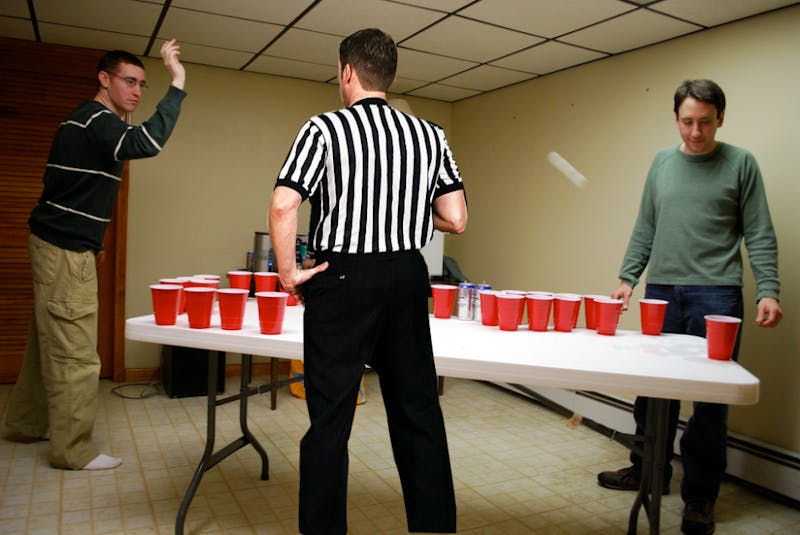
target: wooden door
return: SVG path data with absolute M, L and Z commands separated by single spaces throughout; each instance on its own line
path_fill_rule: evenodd
M 96 65 L 103 51 L 38 43 L 0 37 L 0 77 L 2 88 L 0 92 L 0 146 L 0 382 L 15 382 L 21 365 L 33 303 L 32 280 L 27 248 L 29 214 L 41 192 L 43 174 L 52 138 L 59 124 L 81 100 L 93 98 L 96 92 Z M 100 309 L 98 335 L 98 349 L 102 362 L 101 377 L 113 377 L 119 381 L 124 375 L 124 299 L 125 237 L 127 218 L 128 169 L 126 165 L 115 215 L 105 237 L 106 254 L 99 275 L 99 291 Z

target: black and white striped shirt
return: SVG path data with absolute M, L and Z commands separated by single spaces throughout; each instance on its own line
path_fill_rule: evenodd
M 419 249 L 429 241 L 433 234 L 432 203 L 436 197 L 463 188 L 462 180 L 442 129 L 434 124 L 393 109 L 384 99 L 368 98 L 354 104 L 349 108 L 330 112 L 310 118 L 300 130 L 281 170 L 276 185 L 291 187 L 311 202 L 311 218 L 309 230 L 309 250 L 348 253 L 392 252 Z

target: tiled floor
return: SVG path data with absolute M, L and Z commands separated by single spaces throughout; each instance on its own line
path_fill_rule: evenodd
M 498 388 L 473 381 L 447 379 L 443 400 L 457 495 L 459 534 L 552 534 L 625 533 L 633 494 L 606 490 L 596 485 L 595 472 L 625 465 L 628 453 L 622 446 L 582 426 L 572 430 L 564 418 Z M 95 437 L 104 452 L 124 458 L 124 464 L 116 470 L 94 472 L 53 470 L 46 462 L 48 442 L 25 445 L 0 440 L 0 533 L 95 534 L 173 534 L 177 509 L 205 445 L 205 397 L 171 399 L 162 394 L 144 399 L 125 399 L 110 392 L 115 385 L 103 380 Z M 221 534 L 297 534 L 298 443 L 308 424 L 304 402 L 281 390 L 277 411 L 268 410 L 269 395 L 251 398 L 250 427 L 270 456 L 270 481 L 260 481 L 260 458 L 248 446 L 206 473 L 187 515 L 186 533 Z M 404 509 L 391 453 L 376 376 L 367 375 L 368 403 L 359 407 L 350 444 L 349 526 L 351 534 L 406 534 Z M 800 534 L 800 511 L 780 505 L 727 481 L 717 505 L 717 534 Z M 235 403 L 218 408 L 217 445 L 238 437 L 238 415 Z M 682 506 L 674 481 L 672 494 L 663 499 L 662 533 L 678 533 Z M 4 410 L 12 386 L 0 384 L 0 412 Z M 131 386 L 122 390 L 127 395 L 139 394 L 141 387 Z M 227 392 L 237 390 L 237 379 L 228 380 Z M 640 534 L 647 531 L 646 519 L 640 519 Z

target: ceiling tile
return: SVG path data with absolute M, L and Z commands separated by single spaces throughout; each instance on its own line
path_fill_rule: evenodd
M 443 12 L 451 13 L 474 1 L 475 0 L 391 0 L 391 1 L 402 4 L 413 5 Z
M 123 49 L 138 55 L 144 54 L 150 37 L 139 36 L 96 30 L 46 23 L 40 23 L 39 28 L 42 41 L 46 43 L 58 44 L 103 50 Z
M 185 62 L 234 69 L 239 69 L 249 61 L 253 56 L 252 52 L 247 52 L 217 48 L 181 42 L 181 61 Z M 160 49 L 165 40 L 159 39 L 154 44 L 149 55 L 156 58 L 160 57 Z
M 505 27 L 545 37 L 552 38 L 637 8 L 629 4 L 615 0 L 482 0 L 460 11 L 458 15 L 485 21 Z
M 443 13 L 411 6 L 379 0 L 323 0 L 319 4 L 298 22 L 295 27 L 338 35 L 344 37 L 364 28 L 379 28 L 390 35 L 397 43 L 443 17 Z
M 477 63 L 465 61 L 407 49 L 400 47 L 398 50 L 398 67 L 397 71 L 398 75 L 406 78 L 429 81 L 436 81 L 468 69 L 477 65 Z
M 699 26 L 680 21 L 673 18 L 645 10 L 638 10 L 560 38 L 562 41 L 609 53 L 618 53 L 686 34 L 703 28 Z
M 429 83 L 424 81 L 397 77 L 389 88 L 389 92 L 399 93 L 403 93 L 420 87 Z
M 30 14 L 26 0 L 5 0 L 0 3 L 0 15 L 4 15 L 18 17 L 22 17 L 30 20 Z
M 257 21 L 286 25 L 293 21 L 306 8 L 314 2 L 310 0 L 226 0 L 222 2 L 218 0 L 173 0 L 171 6 L 180 7 L 198 11 Z
M 695 0 L 665 0 L 651 6 L 653 10 L 672 15 L 693 22 L 707 26 L 717 25 L 796 3 L 796 0 L 725 0 L 723 10 L 720 0 L 707 2 L 699 2 Z
M 472 69 L 441 81 L 445 85 L 476 90 L 487 91 L 503 87 L 525 80 L 535 77 L 536 76 L 528 73 L 485 65 L 481 65 Z
M 0 17 L 0 35 L 5 37 L 28 40 L 34 40 L 35 36 L 31 22 L 23 19 L 1 16 Z
M 268 55 L 298 60 L 325 65 L 336 66 L 338 61 L 338 46 L 343 37 L 327 34 L 298 29 L 290 29 L 264 52 Z
M 98 0 L 34 0 L 35 13 L 39 23 L 52 23 L 73 26 L 79 28 L 89 28 L 145 36 L 150 36 L 162 10 L 162 6 L 155 3 L 149 3 L 130 0 L 114 0 L 110 1 Z
M 180 42 L 199 44 L 213 47 L 244 51 L 257 52 L 278 35 L 282 28 L 278 25 L 197 12 L 180 8 L 170 8 L 159 31 L 159 37 L 163 39 L 177 37 Z
M 449 86 L 441 84 L 432 84 L 407 93 L 410 95 L 452 102 L 480 94 L 480 91 L 466 89 Z
M 597 59 L 606 56 L 604 54 L 554 41 L 549 41 L 491 63 L 493 65 L 539 74 L 545 74 Z
M 508 54 L 542 41 L 542 39 L 522 33 L 505 29 L 456 16 L 452 16 L 402 43 L 405 47 L 427 51 L 451 57 L 480 62 L 486 62 Z
M 249 71 L 310 80 L 324 82 L 337 77 L 337 69 L 335 66 L 325 65 L 275 57 L 262 54 L 251 63 L 245 70 Z
M 451 101 L 623 52 L 798 3 L 794 0 L 287 0 L 26 0 L 0 0 L 0 36 L 36 40 L 28 5 L 35 7 L 42 42 L 99 49 L 123 48 L 143 55 L 164 9 L 168 6 L 157 40 L 177 36 L 183 47 L 183 61 L 233 69 L 248 65 L 247 70 L 337 84 L 335 76 L 338 46 L 343 36 L 363 27 L 380 27 L 394 37 L 399 46 L 398 78 L 390 89 L 395 93 L 414 93 L 437 99 Z M 153 45 L 150 55 L 158 58 L 161 41 Z M 263 49 L 264 56 L 253 59 Z

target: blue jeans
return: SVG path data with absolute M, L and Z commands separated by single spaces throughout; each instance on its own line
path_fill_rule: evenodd
M 685 475 L 681 484 L 681 495 L 684 502 L 704 501 L 714 503 L 718 497 L 720 484 L 726 468 L 727 405 L 713 403 L 695 402 L 693 414 L 688 421 L 680 442 L 681 456 Z M 704 316 L 710 314 L 743 317 L 743 301 L 741 288 L 737 286 L 664 285 L 648 284 L 645 291 L 646 298 L 667 300 L 668 305 L 662 332 L 692 335 L 706 337 Z M 664 476 L 666 481 L 670 480 L 672 473 L 670 462 L 673 456 L 673 447 L 679 418 L 680 402 L 674 399 L 670 404 L 668 431 Z M 646 422 L 647 397 L 637 397 L 634 404 L 634 415 L 637 435 L 643 435 Z M 635 472 L 641 473 L 642 457 L 632 450 L 630 458 Z M 737 360 L 742 328 L 740 328 L 732 358 Z

